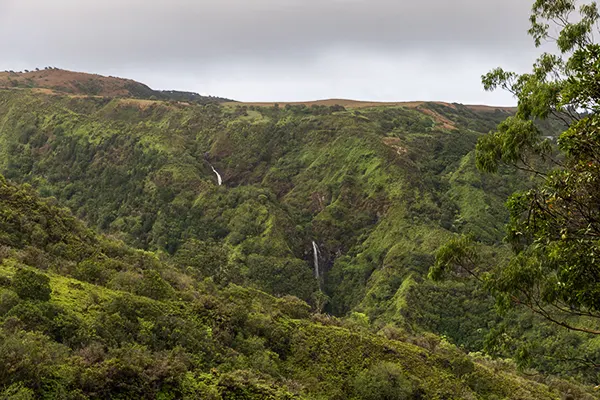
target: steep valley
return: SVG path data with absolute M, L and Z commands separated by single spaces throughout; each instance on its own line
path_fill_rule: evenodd
M 396 378 L 401 384 L 396 398 L 458 399 L 497 398 L 525 399 L 594 398 L 595 393 L 582 384 L 594 384 L 595 372 L 552 363 L 547 354 L 562 352 L 576 360 L 581 351 L 597 352 L 593 338 L 577 333 L 546 334 L 551 328 L 524 311 L 496 314 L 493 297 L 470 278 L 435 283 L 426 277 L 439 247 L 458 234 L 471 234 L 490 259 L 503 259 L 509 252 L 502 240 L 508 216 L 504 204 L 509 195 L 531 185 L 526 175 L 507 169 L 493 176 L 476 170 L 474 152 L 477 140 L 515 112 L 511 109 L 441 103 L 362 104 L 338 101 L 309 104 L 249 104 L 219 101 L 193 102 L 178 98 L 160 99 L 152 94 L 83 94 L 23 87 L 0 88 L 0 172 L 6 179 L 0 180 L 0 310 L 2 340 L 12 343 L 20 338 L 42 347 L 52 343 L 54 353 L 41 360 L 43 380 L 23 366 L 21 380 L 0 376 L 0 389 L 53 396 L 60 389 L 83 398 L 105 398 L 121 391 L 126 398 L 250 398 L 367 399 L 359 387 Z M 52 300 L 39 310 L 11 294 L 11 280 L 19 270 L 43 270 L 50 278 Z M 531 334 L 544 343 L 521 365 L 519 357 Z M 73 380 L 63 380 L 57 365 L 75 362 Z M 558 128 L 550 121 L 543 125 L 545 135 L 556 137 Z M 139 382 L 138 390 L 117 379 L 119 373 Z M 546 375 L 522 374 L 529 367 Z M 50 314 L 66 320 L 62 326 Z M 541 328 L 530 329 L 533 320 Z

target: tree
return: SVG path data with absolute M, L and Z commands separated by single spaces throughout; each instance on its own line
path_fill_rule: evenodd
M 145 270 L 143 273 L 143 277 L 139 283 L 139 289 L 137 290 L 138 294 L 157 300 L 169 299 L 174 293 L 174 291 L 170 284 L 164 280 L 158 272 L 154 270 Z
M 12 279 L 12 286 L 14 290 L 21 299 L 45 301 L 50 300 L 51 295 L 50 280 L 46 275 L 27 269 L 19 269 L 14 275 Z
M 458 266 L 484 280 L 503 304 L 515 303 L 525 306 L 548 320 L 573 330 L 600 334 L 597 322 L 600 312 L 600 116 L 600 45 L 593 40 L 598 33 L 599 11 L 596 3 L 576 0 L 536 0 L 532 9 L 530 34 L 538 47 L 545 43 L 553 44 L 555 51 L 541 54 L 530 73 L 521 75 L 498 68 L 483 76 L 483 84 L 486 90 L 504 89 L 510 91 L 518 100 L 517 114 L 499 125 L 497 131 L 481 138 L 477 146 L 477 167 L 484 172 L 496 172 L 501 164 L 511 165 L 534 176 L 534 187 L 528 191 L 514 194 L 506 204 L 511 214 L 506 237 L 515 255 L 506 263 L 495 266 L 485 265 L 485 261 L 477 257 L 476 243 L 464 238 L 451 242 L 440 251 L 436 267 L 430 272 L 435 277 Z M 562 124 L 562 131 L 556 149 L 543 135 L 539 124 L 549 122 Z

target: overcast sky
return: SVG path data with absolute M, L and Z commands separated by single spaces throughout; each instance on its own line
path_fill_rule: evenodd
M 429 100 L 501 105 L 511 105 L 516 102 L 506 93 L 485 93 L 481 87 L 480 75 L 497 66 L 522 72 L 527 71 L 538 54 L 526 32 L 532 0 L 54 0 L 0 0 L 0 69 L 20 70 L 46 66 L 132 78 L 157 89 L 179 89 L 249 101 L 283 101 L 343 98 L 390 101 Z

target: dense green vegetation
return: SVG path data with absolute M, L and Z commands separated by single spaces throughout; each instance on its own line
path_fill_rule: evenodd
M 278 296 L 293 295 L 309 302 L 313 308 L 340 316 L 359 312 L 375 330 L 392 324 L 415 336 L 432 330 L 468 351 L 482 351 L 504 326 L 493 310 L 493 300 L 469 282 L 432 283 L 425 279 L 437 249 L 456 233 L 473 233 L 493 258 L 508 253 L 500 243 L 508 214 L 502 205 L 511 192 L 528 185 L 528 180 L 507 173 L 488 177 L 475 170 L 474 146 L 478 139 L 510 114 L 510 110 L 474 109 L 462 105 L 424 104 L 417 108 L 383 107 L 349 110 L 339 106 L 292 106 L 265 108 L 238 106 L 195 106 L 121 99 L 83 98 L 7 90 L 0 92 L 0 169 L 9 179 L 33 185 L 43 196 L 51 196 L 93 227 L 140 249 L 154 251 L 186 268 L 187 273 L 200 280 L 209 277 L 218 285 L 235 284 L 252 287 Z M 109 271 L 116 268 L 83 263 L 73 277 L 119 290 L 124 287 L 143 295 L 143 288 L 133 289 L 136 275 L 126 274 L 113 277 Z M 510 324 L 517 339 L 491 353 L 512 358 L 522 351 L 518 336 L 528 327 Z M 581 376 L 580 370 L 549 368 L 542 350 L 533 365 L 543 371 Z M 313 239 L 320 248 L 321 281 L 314 280 L 312 244 Z M 224 186 L 217 186 L 212 164 L 224 178 Z M 542 126 L 549 135 L 556 131 L 552 124 Z M 573 344 L 565 340 L 565 350 L 573 351 Z
M 598 157 L 597 84 L 599 49 L 592 35 L 600 16 L 594 3 L 576 9 L 577 1 L 536 0 L 530 33 L 538 45 L 548 38 L 549 21 L 562 28 L 556 40 L 558 54 L 543 54 L 530 74 L 518 75 L 498 69 L 483 77 L 485 89 L 501 87 L 514 93 L 520 101 L 517 110 L 439 103 L 349 108 L 319 105 L 250 106 L 184 92 L 156 92 L 137 82 L 53 70 L 3 76 L 13 83 L 0 91 L 0 174 L 0 220 L 0 397 L 8 399 L 50 398 L 365 399 L 545 399 L 596 398 L 585 385 L 597 384 L 600 349 L 598 341 Z
M 327 310 L 341 316 L 354 308 L 367 314 L 371 320 L 400 320 L 410 275 L 424 276 L 438 247 L 453 232 L 474 231 L 479 239 L 490 244 L 499 243 L 507 216 L 501 204 L 520 183 L 513 179 L 480 176 L 474 168 L 473 148 L 479 136 L 510 114 L 501 110 L 475 111 L 463 106 L 427 104 L 418 109 L 395 107 L 349 110 L 339 106 L 266 108 L 177 106 L 159 102 L 139 103 L 129 100 L 46 96 L 20 91 L 3 91 L 0 107 L 3 116 L 0 167 L 8 178 L 34 185 L 43 196 L 53 196 L 93 227 L 118 237 L 138 248 L 164 251 L 202 276 L 210 276 L 220 283 L 248 284 L 276 295 L 293 294 L 314 304 L 329 300 Z M 319 284 L 312 278 L 312 239 L 320 248 L 324 296 L 318 293 Z M 224 176 L 224 186 L 218 187 L 210 163 Z
M 532 10 L 530 34 L 538 47 L 545 43 L 549 52 L 541 55 L 534 65 L 531 73 L 518 74 L 498 68 L 483 76 L 484 87 L 488 90 L 501 88 L 514 94 L 518 101 L 518 111 L 499 125 L 495 131 L 479 139 L 476 153 L 477 167 L 484 172 L 497 173 L 502 166 L 509 165 L 527 173 L 533 179 L 532 186 L 511 196 L 507 203 L 510 216 L 506 238 L 513 252 L 509 257 L 491 258 L 482 253 L 480 243 L 467 236 L 456 236 L 438 251 L 436 263 L 429 274 L 436 279 L 457 270 L 475 277 L 495 296 L 497 305 L 504 310 L 516 305 L 528 310 L 509 317 L 488 337 L 492 348 L 507 347 L 519 348 L 512 356 L 524 364 L 534 364 L 539 368 L 556 373 L 576 370 L 588 379 L 596 379 L 599 356 L 597 343 L 599 309 L 598 285 L 600 281 L 597 264 L 599 220 L 598 213 L 599 195 L 598 84 L 600 45 L 595 41 L 600 15 L 596 2 L 536 0 Z M 561 131 L 555 147 L 546 137 L 538 122 L 550 119 L 559 122 Z M 511 340 L 493 340 L 508 333 Z
M 583 399 L 594 397 L 584 389 L 557 379 L 533 380 L 517 375 L 510 363 L 471 357 L 437 336 L 411 337 L 392 327 L 376 332 L 367 326 L 359 314 L 345 320 L 311 313 L 307 304 L 292 296 L 276 298 L 262 292 L 234 285 L 218 286 L 212 279 L 198 280 L 178 266 L 151 253 L 132 249 L 112 238 L 96 235 L 66 210 L 38 197 L 30 187 L 13 185 L 0 177 L 0 312 L 0 397 L 8 399 L 58 398 L 235 399 L 456 399 L 475 398 L 558 399 L 567 394 Z

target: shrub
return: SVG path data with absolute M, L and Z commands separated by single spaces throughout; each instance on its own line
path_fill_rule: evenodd
M 26 387 L 41 387 L 42 383 L 56 370 L 58 365 L 64 363 L 68 352 L 68 348 L 52 341 L 46 336 L 40 333 L 35 333 L 19 331 L 10 334 L 0 331 L 0 387 L 13 386 L 16 390 L 5 394 L 15 395 L 18 393 L 23 394 L 27 391 L 21 389 L 20 382 Z
M 359 399 L 366 400 L 396 400 L 413 399 L 414 388 L 412 383 L 405 375 L 401 368 L 396 364 L 389 362 L 382 362 L 360 373 L 356 378 L 354 384 L 355 393 Z
M 10 278 L 4 276 L 0 276 L 0 287 L 3 287 L 10 288 L 12 282 Z
M 34 391 L 26 387 L 20 382 L 11 385 L 2 392 L 0 394 L 0 398 L 7 400 L 34 400 L 35 396 Z
M 18 269 L 12 280 L 12 286 L 17 295 L 22 299 L 45 301 L 50 300 L 51 295 L 50 280 L 47 276 L 28 269 Z
M 157 300 L 167 299 L 173 296 L 174 292 L 173 288 L 161 277 L 159 273 L 153 270 L 143 271 L 143 277 L 137 290 L 137 294 Z
M 74 277 L 80 280 L 96 284 L 104 284 L 106 281 L 106 274 L 104 269 L 102 265 L 98 262 L 90 260 L 86 260 L 78 264 L 74 274 L 73 273 Z
M 288 295 L 278 299 L 277 304 L 280 310 L 286 315 L 292 318 L 299 319 L 308 318 L 310 314 L 310 307 L 307 303 L 296 297 Z
M 17 295 L 17 294 L 10 290 L 0 289 L 0 317 L 7 313 L 20 302 L 20 300 Z

